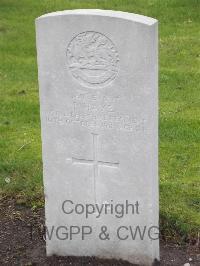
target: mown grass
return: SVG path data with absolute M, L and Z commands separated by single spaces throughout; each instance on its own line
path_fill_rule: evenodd
M 38 205 L 42 204 L 42 170 L 38 91 L 36 57 L 34 19 L 42 14 L 58 10 L 82 8 L 95 8 L 119 10 L 142 14 L 159 19 L 160 45 L 160 54 L 159 58 L 160 70 L 160 195 L 161 230 L 166 239 L 179 236 L 184 240 L 197 237 L 198 228 L 200 224 L 200 85 L 200 55 L 199 51 L 200 41 L 199 23 L 200 19 L 200 0 L 112 0 L 108 1 L 54 0 L 37 1 L 33 0 L 0 0 L 0 59 L 1 63 L 0 74 L 1 83 L 0 92 L 0 195 L 15 196 L 18 202 Z

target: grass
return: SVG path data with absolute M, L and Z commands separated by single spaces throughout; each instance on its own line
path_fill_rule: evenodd
M 199 52 L 200 42 L 199 24 L 200 20 L 200 0 L 112 0 L 108 1 L 98 0 L 94 1 L 68 0 L 45 0 L 41 1 L 31 0 L 0 0 L 0 59 L 1 63 L 0 70 L 0 156 L 0 194 L 15 197 L 18 202 L 29 204 L 37 206 L 43 204 L 42 197 L 43 190 L 42 185 L 41 143 L 40 134 L 39 108 L 37 76 L 34 19 L 42 14 L 58 10 L 82 8 L 95 8 L 121 10 L 145 15 L 157 18 L 159 22 L 160 54 L 159 58 L 160 72 L 160 201 L 161 231 L 166 239 L 176 237 L 184 240 L 196 238 L 200 222 L 200 81 L 200 56 Z

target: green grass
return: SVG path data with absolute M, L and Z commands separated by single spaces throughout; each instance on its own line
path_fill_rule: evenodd
M 184 240 L 195 238 L 200 224 L 200 84 L 200 55 L 199 51 L 200 41 L 199 23 L 200 19 L 200 0 L 112 0 L 108 1 L 54 0 L 0 0 L 0 59 L 1 63 L 0 74 L 1 85 L 0 92 L 0 195 L 14 196 L 18 202 L 25 202 L 32 205 L 42 205 L 42 170 L 38 91 L 36 57 L 34 19 L 42 14 L 58 10 L 81 8 L 96 8 L 120 10 L 142 14 L 157 18 L 159 22 L 160 54 L 159 59 L 160 71 L 160 205 L 161 229 L 166 238 L 178 237 Z

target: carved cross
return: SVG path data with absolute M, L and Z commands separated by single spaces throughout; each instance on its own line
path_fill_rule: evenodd
M 119 162 L 114 162 L 102 161 L 98 160 L 98 154 L 97 156 L 98 146 L 98 135 L 93 133 L 92 132 L 93 140 L 93 159 L 88 159 L 78 158 L 72 157 L 72 163 L 76 163 L 85 164 L 93 165 L 94 177 L 94 185 L 95 201 L 96 203 L 96 179 L 98 176 L 98 172 L 99 166 L 103 166 L 112 167 L 118 168 L 119 166 Z

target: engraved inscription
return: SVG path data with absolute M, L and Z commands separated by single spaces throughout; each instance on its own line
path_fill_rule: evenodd
M 111 83 L 115 78 L 118 72 L 119 66 L 119 58 L 118 53 L 115 46 L 109 38 L 102 34 L 98 32 L 91 31 L 87 31 L 79 34 L 72 39 L 67 48 L 67 60 L 69 69 L 75 79 L 82 85 L 86 87 L 93 88 L 100 88 L 105 86 Z
M 119 168 L 119 162 L 114 162 L 102 161 L 98 160 L 98 135 L 92 133 L 93 141 L 93 159 L 88 159 L 78 158 L 72 157 L 72 163 L 86 164 L 93 165 L 93 170 L 94 176 L 93 174 L 94 180 L 94 185 L 95 201 L 96 203 L 96 179 L 98 176 L 99 165 L 100 166 L 105 166 L 110 167 Z
M 48 124 L 54 124 L 59 126 L 72 125 L 78 125 L 87 128 L 91 130 L 97 130 L 101 129 L 122 131 L 129 132 L 143 132 L 143 133 L 147 130 L 146 125 L 147 120 L 141 117 L 137 119 L 137 117 L 123 112 L 118 110 L 117 106 L 121 105 L 122 97 L 118 95 L 114 96 L 108 96 L 102 95 L 96 91 L 92 93 L 81 93 L 73 97 L 71 107 L 67 106 L 66 110 L 52 110 L 48 112 L 46 116 L 46 120 Z

